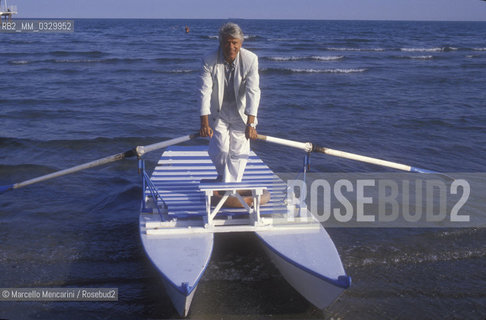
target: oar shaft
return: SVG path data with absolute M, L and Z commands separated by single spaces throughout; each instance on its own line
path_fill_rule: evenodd
M 122 153 L 120 153 L 96 160 L 83 164 L 42 176 L 7 186 L 0 186 L 0 194 L 12 189 L 16 189 L 55 178 L 87 169 L 103 165 L 120 160 L 130 157 L 136 156 L 140 157 L 146 153 L 167 147 L 173 145 L 191 140 L 200 135 L 198 133 L 194 134 L 188 135 L 145 146 L 140 146 Z
M 80 171 L 98 166 L 121 160 L 128 156 L 128 152 L 124 152 L 93 161 L 66 169 L 42 176 L 14 184 L 11 188 L 15 189 L 27 186 L 36 183 L 41 182 L 62 176 Z
M 262 135 L 258 135 L 257 139 L 296 148 L 303 150 L 307 152 L 317 152 L 338 157 L 359 161 L 373 164 L 392 168 L 405 171 L 411 172 L 428 173 L 439 173 L 430 170 L 414 167 L 407 165 L 361 155 L 351 153 L 318 146 L 308 142 L 306 143 L 289 140 L 285 139 Z
M 347 152 L 332 149 L 316 146 L 314 146 L 313 151 L 323 153 L 325 154 L 343 158 L 369 163 L 373 164 L 392 168 L 405 171 L 411 171 L 411 166 L 379 159 L 366 156 L 359 155 Z

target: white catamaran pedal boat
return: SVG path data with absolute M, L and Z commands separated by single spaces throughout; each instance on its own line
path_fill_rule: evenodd
M 140 220 L 140 236 L 147 256 L 161 275 L 166 291 L 178 313 L 182 316 L 187 316 L 199 281 L 208 265 L 212 252 L 214 232 L 255 232 L 263 244 L 266 252 L 288 282 L 303 296 L 318 308 L 323 309 L 335 300 L 351 283 L 350 277 L 346 275 L 338 253 L 333 242 L 321 224 L 316 221 L 304 206 L 296 205 L 287 200 L 287 184 L 271 171 L 255 153 L 251 152 L 242 182 L 236 183 L 222 183 L 206 182 L 217 177 L 215 169 L 208 155 L 206 146 L 197 146 L 185 147 L 177 146 L 168 148 L 162 155 L 151 177 L 145 171 L 143 159 L 140 163 L 143 180 L 144 197 L 142 201 Z M 253 206 L 242 204 L 242 208 L 227 208 L 221 205 L 229 195 L 238 196 L 237 190 L 251 190 Z M 224 194 L 219 204 L 215 206 L 210 203 L 214 190 Z M 264 205 L 260 205 L 261 196 L 265 190 L 270 191 L 270 201 Z

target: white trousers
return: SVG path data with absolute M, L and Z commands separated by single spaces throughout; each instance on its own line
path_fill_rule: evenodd
M 250 150 L 250 140 L 245 138 L 245 131 L 246 127 L 244 122 L 240 118 L 233 121 L 227 121 L 220 118 L 214 122 L 213 136 L 210 140 L 208 152 L 211 159 L 216 168 L 218 175 L 222 177 L 224 182 L 240 182 L 242 178 L 247 162 Z

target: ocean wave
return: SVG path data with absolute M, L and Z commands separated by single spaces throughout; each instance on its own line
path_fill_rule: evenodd
M 379 52 L 383 52 L 387 50 L 383 48 L 355 48 L 337 47 L 327 47 L 329 48 L 325 48 L 325 50 L 332 51 L 364 51 Z
M 5 57 L 3 56 L 10 58 L 19 56 L 23 56 L 32 54 L 32 52 L 0 52 L 0 57 Z
M 261 36 L 255 35 L 244 35 L 244 39 L 245 41 L 250 40 L 263 39 Z
M 458 49 L 459 48 L 451 47 L 436 47 L 434 48 L 400 48 L 400 51 L 405 52 L 442 52 L 457 51 Z
M 103 63 L 110 64 L 123 63 L 125 64 L 130 63 L 134 63 L 139 62 L 145 60 L 141 58 L 135 59 L 131 58 L 127 58 L 119 59 L 121 58 L 98 59 L 80 58 L 74 59 L 69 59 L 54 59 L 32 60 L 12 60 L 7 63 L 15 65 L 22 64 L 31 64 L 44 63 L 67 64 L 80 64 Z
M 179 63 L 192 62 L 199 61 L 199 59 L 195 58 L 181 58 L 175 57 L 171 58 L 163 57 L 165 58 L 160 58 L 152 59 L 155 61 L 159 63 L 169 63 L 174 62 Z
M 480 245 L 474 245 L 476 239 L 481 239 L 484 235 L 484 228 L 460 228 L 458 229 L 448 229 L 422 233 L 410 237 L 411 244 L 404 246 L 401 242 L 399 246 L 391 245 L 370 244 L 366 246 L 357 245 L 353 245 L 346 249 L 346 256 L 351 257 L 349 264 L 358 267 L 373 265 L 390 264 L 414 264 L 444 261 L 455 261 L 475 259 L 486 257 L 486 250 Z M 435 246 L 434 250 L 429 250 L 422 248 L 417 250 L 414 243 L 426 243 L 429 242 L 440 243 L 444 244 Z M 461 246 L 451 246 L 446 244 L 455 241 L 463 242 L 467 239 L 471 245 Z
M 278 62 L 289 61 L 294 61 L 305 60 L 305 58 L 303 57 L 262 57 L 263 60 L 278 61 Z
M 400 51 L 407 52 L 439 52 L 444 50 L 441 48 L 401 48 Z
M 244 35 L 244 39 L 245 41 L 250 40 L 260 39 L 263 37 L 256 35 Z M 205 36 L 200 36 L 200 38 L 205 39 L 210 39 L 212 40 L 217 39 L 215 40 L 219 39 L 219 36 L 217 35 L 203 35 Z
M 44 62 L 63 63 L 102 63 L 107 62 L 106 60 L 92 59 L 54 59 L 50 60 L 44 60 Z
M 429 60 L 434 59 L 434 56 L 432 55 L 404 55 L 398 56 L 399 55 L 395 56 L 391 56 L 391 58 L 396 59 L 404 59 L 421 60 Z
M 142 62 L 146 61 L 151 62 L 153 61 L 161 64 L 174 63 L 184 63 L 197 61 L 197 59 L 191 58 L 157 58 L 153 59 L 135 58 L 107 58 L 103 59 L 77 58 L 67 58 L 63 59 L 54 59 L 32 60 L 25 60 L 21 59 L 17 60 L 12 60 L 8 61 L 9 64 L 14 65 L 44 63 L 67 64 L 92 64 L 96 63 L 103 64 L 115 64 L 119 63 L 128 64 Z
M 295 41 L 299 39 L 296 38 L 271 38 L 267 40 L 271 41 Z
M 154 73 L 171 74 L 177 74 L 190 73 L 194 73 L 198 72 L 198 70 L 190 69 L 175 69 L 171 70 L 153 70 Z
M 425 55 L 423 56 L 408 56 L 407 58 L 412 59 L 423 60 L 427 60 L 435 58 L 431 55 Z
M 55 111 L 47 109 L 39 110 L 29 110 L 15 111 L 11 111 L 4 113 L 3 117 L 10 119 L 30 120 L 35 119 L 43 119 L 41 118 L 52 120 L 58 118 L 64 118 L 67 116 L 71 117 L 75 117 L 76 112 L 71 111 L 67 110 L 59 110 Z M 68 105 L 67 104 L 75 103 L 77 101 L 69 99 L 43 100 L 38 99 L 36 104 L 50 102 Z M 15 105 L 26 105 L 22 101 Z M 27 104 L 32 104 L 31 102 Z
M 173 70 L 167 71 L 169 73 L 193 73 L 198 72 L 198 70 L 184 69 L 177 69 Z
M 486 51 L 486 48 L 474 48 L 471 50 L 476 51 Z
M 139 62 L 145 60 L 141 58 L 110 58 L 108 59 L 52 59 L 40 61 L 41 62 L 65 63 L 75 63 L 73 64 L 80 63 L 104 63 L 109 64 L 122 63 L 126 64 L 127 63 L 134 63 Z
M 415 264 L 445 261 L 455 261 L 482 258 L 486 257 L 486 251 L 482 249 L 468 249 L 466 248 L 462 250 L 450 251 L 445 251 L 433 253 L 416 252 L 409 254 L 381 256 L 362 258 L 357 257 L 353 258 L 348 261 L 348 266 L 358 267 L 374 265 L 407 264 Z
M 55 51 L 49 52 L 47 53 L 54 56 L 67 56 L 76 55 L 94 57 L 98 57 L 106 55 L 106 53 L 100 51 L 94 50 L 96 51 L 66 51 L 59 50 Z
M 24 98 L 26 97 L 20 98 L 12 98 L 8 96 L 1 100 L 1 101 L 6 105 L 10 104 L 18 106 L 25 105 L 32 105 L 44 103 L 48 100 L 44 99 L 34 98 Z M 4 115 L 9 113 L 8 112 L 4 113 L 2 112 Z M 2 139 L 0 136 L 0 140 Z
M 277 62 L 296 61 L 304 61 L 308 60 L 321 61 L 333 61 L 340 60 L 344 58 L 344 56 L 293 56 L 291 57 L 263 57 L 264 60 L 277 61 Z
M 44 67 L 40 67 L 42 68 L 38 68 L 28 71 L 33 73 L 34 74 L 59 74 L 72 75 L 77 74 L 81 72 L 83 72 L 83 68 L 60 68 Z
M 217 35 L 202 35 L 204 36 L 200 36 L 200 38 L 205 39 L 210 39 L 212 40 L 217 39 L 215 40 L 219 39 L 219 36 Z
M 30 63 L 29 61 L 25 60 L 12 60 L 7 62 L 10 64 L 15 65 L 21 65 Z
M 407 120 L 402 123 L 403 128 L 415 128 L 413 129 L 429 127 L 430 128 L 453 128 L 454 124 L 450 121 L 439 117 L 435 118 L 427 117 L 418 117 L 420 118 L 411 119 Z
M 4 137 L 0 137 L 0 147 L 8 149 L 25 150 L 31 148 L 48 150 L 69 149 L 75 150 L 88 149 L 108 149 L 114 152 L 120 152 L 139 145 L 146 145 L 166 140 L 171 137 L 135 137 L 129 136 L 125 137 L 98 137 L 82 139 L 38 139 L 26 138 Z M 6 166 L 4 163 L 2 166 Z
M 446 239 L 450 238 L 455 240 L 456 239 L 460 237 L 466 237 L 470 238 L 473 236 L 481 237 L 484 232 L 481 228 L 465 228 L 463 229 L 449 230 L 445 230 L 441 232 L 437 233 L 434 233 L 433 236 L 442 239 Z
M 265 73 L 269 72 L 282 73 L 342 73 L 346 74 L 351 73 L 360 73 L 365 72 L 368 70 L 365 68 L 353 68 L 347 69 L 343 68 L 329 69 L 311 69 L 289 68 L 264 68 L 266 69 L 261 69 L 260 72 Z
M 310 58 L 311 60 L 326 61 L 333 61 L 340 60 L 344 58 L 344 56 L 311 56 Z

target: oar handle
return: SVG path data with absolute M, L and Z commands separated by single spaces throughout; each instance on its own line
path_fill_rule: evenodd
M 304 143 L 285 139 L 268 136 L 259 134 L 257 134 L 257 139 L 282 145 L 300 149 L 305 151 L 307 152 L 311 152 L 312 150 L 312 143 L 308 142 Z
M 139 146 L 135 148 L 137 157 L 140 157 L 147 153 L 167 147 L 173 145 L 185 142 L 200 136 L 199 132 L 193 134 L 187 135 L 153 144 L 145 146 Z
M 7 185 L 5 186 L 0 186 L 0 194 L 2 194 L 8 191 L 13 189 L 13 185 Z

